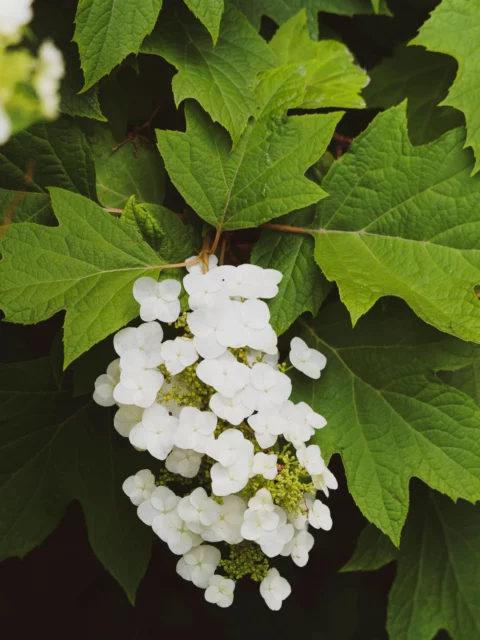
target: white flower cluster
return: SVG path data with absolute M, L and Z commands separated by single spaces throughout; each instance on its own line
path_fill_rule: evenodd
M 40 45 L 37 59 L 33 58 L 26 49 L 7 49 L 12 45 L 17 45 L 22 39 L 25 25 L 31 21 L 33 16 L 32 5 L 32 0 L 0 0 L 0 144 L 5 143 L 12 133 L 12 121 L 9 112 L 9 102 L 15 102 L 17 85 L 32 85 L 38 99 L 37 106 L 41 116 L 51 120 L 58 115 L 60 100 L 60 81 L 64 74 L 64 65 L 63 58 L 59 50 L 49 40 L 45 41 Z M 15 108 L 19 109 L 18 101 Z
M 141 326 L 121 330 L 114 336 L 114 347 L 119 357 L 95 383 L 94 400 L 104 406 L 119 405 L 114 420 L 115 428 L 137 448 L 164 462 L 158 482 L 149 470 L 142 470 L 125 481 L 123 489 L 137 509 L 138 515 L 180 558 L 177 565 L 178 574 L 204 590 L 206 600 L 225 608 L 232 603 L 236 579 L 247 573 L 260 583 L 260 592 L 271 610 L 279 610 L 291 587 L 268 562 L 270 558 L 289 555 L 300 568 L 306 564 L 314 541 L 308 526 L 328 531 L 333 526 L 328 507 L 315 496 L 317 489 L 327 493 L 338 484 L 326 465 L 317 444 L 306 444 L 327 421 L 304 402 L 294 404 L 290 399 L 293 384 L 278 361 L 277 337 L 270 324 L 269 306 L 262 300 L 275 297 L 282 275 L 277 271 L 246 264 L 238 267 L 217 265 L 216 257 L 211 256 L 206 274 L 201 263 L 190 266 L 183 280 L 190 311 L 180 316 L 181 283 L 169 279 L 159 283 L 148 277 L 135 282 L 133 294 L 140 305 Z M 327 359 L 295 337 L 291 343 L 290 360 L 293 366 L 312 378 L 319 378 Z M 164 331 L 158 321 L 174 324 L 183 334 L 164 341 Z M 240 550 L 222 561 L 221 552 L 213 543 Z

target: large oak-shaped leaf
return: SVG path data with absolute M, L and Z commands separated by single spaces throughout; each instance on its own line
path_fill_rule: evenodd
M 317 441 L 327 458 L 334 452 L 340 453 L 345 467 L 350 491 L 363 514 L 397 544 L 408 511 L 410 478 L 414 476 L 454 499 L 461 497 L 471 501 L 480 500 L 480 409 L 468 395 L 442 382 L 433 372 L 440 370 L 456 370 L 471 363 L 476 347 L 436 331 L 416 318 L 403 303 L 391 301 L 384 312 L 380 304 L 352 330 L 346 313 L 339 304 L 330 305 L 311 323 L 305 323 L 302 336 L 308 344 L 324 353 L 328 360 L 326 369 L 317 382 L 300 375 L 295 378 L 296 399 L 308 402 L 328 420 L 328 427 L 316 433 Z
M 471 178 L 472 156 L 470 150 L 464 150 L 464 130 L 460 128 L 446 133 L 441 138 L 423 146 L 413 147 L 407 136 L 406 105 L 402 104 L 378 116 L 364 133 L 356 139 L 349 152 L 332 166 L 321 186 L 331 195 L 319 203 L 315 256 L 327 278 L 338 283 L 341 298 L 355 323 L 381 296 L 393 295 L 404 299 L 421 318 L 440 329 L 466 340 L 480 342 L 480 302 L 475 293 L 475 288 L 480 282 L 480 180 Z
M 279 123 L 267 116 L 257 121 L 251 120 L 235 148 L 231 151 L 231 141 L 225 130 L 215 123 L 193 102 L 188 102 L 186 108 L 187 129 L 185 133 L 176 131 L 157 131 L 158 145 L 171 180 L 195 212 L 213 226 L 227 230 L 253 227 L 294 210 L 314 203 L 326 195 L 324 190 L 304 176 L 305 172 L 324 153 L 342 113 L 308 115 L 287 117 Z
M 62 189 L 52 188 L 50 192 L 54 211 L 59 223 L 59 227 L 49 227 L 26 222 L 11 225 L 1 242 L 0 248 L 3 258 L 0 262 L 0 304 L 8 321 L 26 324 L 34 324 L 50 317 L 59 311 L 66 310 L 64 330 L 65 366 L 102 339 L 118 329 L 138 315 L 138 306 L 132 295 L 133 281 L 142 276 L 157 277 L 159 269 L 165 263 L 141 237 L 135 229 L 122 223 L 90 200 Z M 179 247 L 179 261 L 185 258 L 183 247 Z

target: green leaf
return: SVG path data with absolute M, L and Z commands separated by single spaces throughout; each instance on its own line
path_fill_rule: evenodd
M 324 153 L 342 113 L 288 117 L 280 125 L 269 119 L 251 121 L 234 150 L 230 153 L 230 139 L 224 130 L 216 124 L 194 103 L 186 103 L 187 133 L 172 131 L 157 131 L 158 145 L 172 182 L 199 216 L 214 226 L 226 230 L 253 227 L 294 210 L 316 202 L 326 194 L 318 185 L 304 177 L 304 172 Z
M 302 337 L 310 347 L 317 349 L 327 357 L 327 366 L 319 381 L 310 380 L 299 374 L 295 376 L 294 387 L 295 400 L 305 400 L 328 419 L 328 427 L 316 433 L 315 438 L 327 459 L 334 452 L 340 453 L 345 467 L 350 492 L 365 517 L 398 544 L 408 509 L 410 478 L 414 476 L 454 499 L 461 497 L 473 501 L 480 499 L 480 409 L 466 394 L 441 382 L 433 372 L 440 370 L 453 370 L 466 366 L 474 358 L 475 346 L 438 332 L 422 322 L 399 301 L 390 301 L 384 312 L 380 304 L 352 330 L 347 314 L 339 303 L 327 306 L 312 323 L 302 322 Z
M 49 224 L 54 219 L 49 196 L 43 193 L 25 192 L 6 190 L 0 189 L 0 225 L 5 224 L 23 222 L 33 222 L 41 224 Z M 0 230 L 0 238 L 2 234 Z
M 75 19 L 75 27 L 74 41 L 78 44 L 81 63 L 85 78 L 84 92 L 106 75 L 130 53 L 138 53 L 143 40 L 153 30 L 162 6 L 162 0 L 80 0 Z
M 130 143 L 124 144 L 114 151 L 113 149 L 117 143 L 110 130 L 107 126 L 98 125 L 93 127 L 92 134 L 88 139 L 94 160 L 96 173 L 96 187 L 98 200 L 104 207 L 123 208 L 130 197 L 134 195 L 139 202 L 149 202 L 159 204 L 163 201 L 165 189 L 165 172 L 162 160 L 155 146 L 148 146 L 140 140 L 134 146 Z
M 444 55 L 429 52 L 420 47 L 399 47 L 392 58 L 387 58 L 369 72 L 371 81 L 363 92 L 369 108 L 388 108 L 398 104 L 408 97 L 407 115 L 409 136 L 414 145 L 424 144 L 439 137 L 448 130 L 464 124 L 464 118 L 460 112 L 449 107 L 441 107 L 437 106 L 445 97 L 454 78 L 457 66 L 452 58 Z
M 79 62 L 78 53 L 73 47 L 68 46 L 67 50 L 63 52 L 66 67 L 66 71 L 61 86 L 61 103 L 60 108 L 62 112 L 73 117 L 75 116 L 88 118 L 100 121 L 107 121 L 106 117 L 102 113 L 98 98 L 98 85 L 93 86 L 85 92 L 80 93 L 83 85 L 83 76 Z
M 377 528 L 371 524 L 367 524 L 360 534 L 354 554 L 347 563 L 342 567 L 341 572 L 365 571 L 371 571 L 379 569 L 393 561 L 397 558 L 398 551 L 392 543 L 390 539 Z
M 390 592 L 387 628 L 390 640 L 432 640 L 440 629 L 444 629 L 456 640 L 470 640 L 480 636 L 480 585 L 478 578 L 480 571 L 480 508 L 462 502 L 455 504 L 443 496 L 430 491 L 425 497 L 413 501 L 403 536 L 399 555 L 396 579 Z
M 185 0 L 185 3 L 194 14 L 204 25 L 208 30 L 211 35 L 214 46 L 217 43 L 221 21 L 224 10 L 224 0 Z
M 243 15 L 231 7 L 227 7 L 224 14 L 217 44 L 213 46 L 209 33 L 189 12 L 181 10 L 161 21 L 153 33 L 143 44 L 141 49 L 143 53 L 160 55 L 178 69 L 178 74 L 174 77 L 172 86 L 177 107 L 186 98 L 195 98 L 212 119 L 225 127 L 230 133 L 234 142 L 238 141 L 247 124 L 248 120 L 254 113 L 256 104 L 254 93 L 256 75 L 274 64 L 274 58 L 265 41 L 254 30 Z
M 333 165 L 322 185 L 331 196 L 318 204 L 315 258 L 328 279 L 337 281 L 341 298 L 348 308 L 354 323 L 382 296 L 393 295 L 404 299 L 421 318 L 440 329 L 466 340 L 480 342 L 480 302 L 473 289 L 480 283 L 480 246 L 478 242 L 480 219 L 478 204 L 480 181 L 470 179 L 472 154 L 464 149 L 464 129 L 449 131 L 440 139 L 420 147 L 412 147 L 407 135 L 406 108 L 403 104 L 378 116 L 368 128 L 354 142 L 349 152 Z
M 18 134 L 0 149 L 0 188 L 22 191 L 45 192 L 47 187 L 55 186 L 79 193 L 91 198 L 95 198 L 95 173 L 92 155 L 82 132 L 72 120 L 66 118 L 55 122 L 37 124 Z
M 315 38 L 318 34 L 317 14 L 321 11 L 341 15 L 351 16 L 357 14 L 373 14 L 374 10 L 370 0 L 254 0 L 232 0 L 233 4 L 242 11 L 256 28 L 260 28 L 261 17 L 265 15 L 273 19 L 278 24 L 282 24 L 304 8 L 306 9 L 310 33 Z M 380 8 L 375 12 L 390 15 L 385 0 L 380 0 Z
M 410 44 L 422 45 L 430 50 L 450 55 L 458 61 L 458 70 L 456 78 L 447 97 L 441 104 L 456 108 L 464 112 L 467 124 L 467 134 L 465 145 L 473 148 L 476 160 L 473 173 L 479 172 L 480 166 L 480 113 L 478 109 L 478 104 L 480 100 L 480 88 L 477 81 L 478 69 L 480 62 L 480 3 L 466 0 L 443 0 L 433 12 L 430 18 L 421 28 L 418 36 Z M 463 37 L 459 34 L 468 34 Z
M 263 230 L 252 252 L 251 262 L 265 268 L 277 269 L 283 274 L 283 278 L 279 285 L 279 291 L 276 297 L 268 301 L 271 317 L 270 321 L 277 334 L 285 332 L 296 319 L 304 312 L 309 311 L 315 316 L 329 291 L 330 285 L 313 259 L 314 241 L 309 235 Z M 315 212 L 310 208 L 293 213 L 277 221 L 278 223 L 296 226 L 306 226 L 312 222 Z
M 196 250 L 200 245 L 200 237 L 191 227 L 183 222 L 178 215 L 167 208 L 162 206 L 151 204 L 138 205 L 133 196 L 127 204 L 121 217 L 121 221 L 137 229 L 145 241 L 165 260 L 170 263 L 178 261 L 180 250 L 185 259 L 195 254 Z M 171 277 L 170 269 L 167 277 Z
M 50 317 L 61 310 L 66 310 L 64 329 L 65 368 L 74 360 L 98 342 L 127 323 L 138 315 L 138 306 L 132 295 L 133 281 L 142 276 L 157 277 L 159 269 L 165 262 L 140 238 L 139 234 L 92 202 L 81 196 L 53 187 L 51 193 L 53 209 L 59 223 L 59 227 L 47 227 L 25 223 L 11 225 L 0 246 L 4 258 L 0 262 L 0 304 L 8 321 L 25 324 L 34 324 Z
M 108 413 L 94 404 L 91 398 L 72 399 L 69 393 L 57 390 L 51 371 L 48 358 L 33 361 L 0 366 L 0 461 L 2 472 L 0 483 L 0 558 L 23 556 L 43 541 L 59 522 L 68 503 L 75 498 L 81 502 L 85 515 L 92 548 L 103 564 L 121 584 L 132 602 L 139 583 L 145 572 L 150 557 L 151 535 L 138 519 L 134 509 L 121 489 L 123 481 L 146 464 L 126 441 L 116 435 L 108 419 Z
M 476 350 L 472 363 L 463 368 L 454 371 L 449 378 L 449 384 L 468 394 L 476 403 L 480 405 L 480 350 Z
M 290 74 L 297 74 L 302 78 L 303 96 L 297 103 L 289 105 L 289 108 L 296 107 L 307 109 L 316 109 L 328 107 L 361 108 L 365 107 L 365 102 L 361 96 L 361 90 L 368 82 L 368 78 L 363 70 L 354 64 L 353 58 L 346 46 L 339 42 L 332 40 L 312 41 L 307 26 L 307 12 L 303 10 L 278 29 L 269 45 L 276 58 L 279 71 L 285 82 Z

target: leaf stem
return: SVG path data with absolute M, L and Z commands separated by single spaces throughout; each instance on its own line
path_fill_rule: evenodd
M 119 215 L 123 213 L 123 209 L 113 208 L 105 207 L 104 210 L 110 213 L 114 214 Z
M 284 231 L 292 233 L 308 234 L 312 234 L 313 230 L 306 228 L 280 224 L 270 223 L 265 223 L 259 226 L 265 228 L 280 231 Z

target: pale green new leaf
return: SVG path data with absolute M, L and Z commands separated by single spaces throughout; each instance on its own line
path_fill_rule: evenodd
M 359 536 L 354 554 L 347 563 L 342 567 L 341 572 L 365 571 L 371 571 L 379 569 L 393 561 L 397 558 L 398 551 L 389 538 L 381 532 L 378 528 L 371 524 L 367 524 Z
M 79 0 L 75 21 L 76 26 L 73 40 L 78 44 L 81 63 L 85 78 L 83 90 L 87 90 L 106 75 L 130 53 L 138 53 L 143 40 L 153 30 L 162 6 L 162 0 Z
M 429 52 L 420 47 L 399 47 L 391 58 L 387 58 L 369 72 L 371 81 L 363 92 L 369 108 L 388 108 L 408 99 L 407 112 L 409 137 L 414 145 L 423 144 L 439 137 L 448 130 L 464 124 L 464 118 L 460 111 L 444 106 L 437 106 L 444 99 L 455 76 L 457 66 L 454 60 L 448 56 Z
M 256 75 L 274 64 L 274 58 L 265 41 L 255 31 L 242 14 L 233 8 L 227 6 L 222 21 L 217 45 L 213 46 L 210 34 L 188 11 L 181 9 L 159 23 L 153 34 L 144 42 L 141 49 L 143 53 L 160 55 L 179 70 L 172 83 L 176 105 L 188 98 L 195 98 L 212 119 L 225 127 L 236 142 L 244 130 L 250 116 L 254 114 L 256 105 L 254 93 Z
M 407 134 L 406 105 L 402 104 L 378 116 L 368 128 L 356 139 L 349 152 L 333 165 L 321 186 L 331 195 L 318 205 L 315 256 L 327 278 L 337 282 L 342 300 L 348 308 L 354 323 L 382 296 L 391 295 L 403 298 L 420 317 L 437 328 L 466 340 L 480 342 L 480 301 L 473 290 L 480 282 L 480 213 L 479 208 L 480 180 L 471 179 L 472 157 L 470 150 L 464 150 L 464 129 L 457 129 L 446 133 L 443 137 L 424 146 L 412 147 Z
M 454 640 L 471 640 L 480 636 L 480 609 L 478 605 L 480 596 L 480 508 L 461 502 L 454 504 L 445 497 L 430 491 L 421 493 L 421 498 L 413 499 L 399 552 L 396 578 L 390 592 L 387 627 L 390 640 L 433 640 L 441 629 L 446 630 Z
M 185 0 L 185 3 L 194 14 L 204 25 L 208 30 L 211 35 L 214 46 L 217 43 L 221 21 L 224 9 L 224 0 Z
M 353 57 L 345 45 L 333 40 L 312 41 L 307 26 L 307 12 L 303 10 L 279 28 L 268 45 L 275 56 L 280 75 L 286 79 L 293 74 L 299 74 L 303 80 L 303 95 L 299 102 L 289 106 L 307 109 L 314 109 L 330 107 L 361 108 L 365 107 L 365 102 L 361 96 L 361 90 L 368 82 L 368 78 L 363 70 L 354 63 Z
M 441 104 L 456 108 L 464 112 L 467 125 L 467 133 L 465 145 L 473 148 L 476 160 L 473 173 L 477 173 L 480 168 L 480 113 L 478 106 L 480 99 L 480 87 L 478 81 L 478 70 L 480 63 L 480 0 L 443 0 L 433 12 L 430 18 L 421 28 L 418 36 L 410 44 L 422 45 L 430 50 L 450 55 L 458 61 L 458 70 L 456 78 L 446 98 Z
M 273 19 L 278 24 L 282 24 L 303 9 L 306 9 L 310 33 L 314 37 L 318 35 L 317 13 L 321 11 L 334 14 L 351 16 L 357 14 L 373 14 L 374 10 L 371 0 L 232 0 L 234 5 L 241 9 L 256 28 L 260 28 L 261 17 L 265 15 Z M 375 13 L 390 14 L 385 0 L 380 0 L 379 8 Z
M 18 191 L 39 192 L 46 192 L 46 188 L 51 186 L 60 187 L 95 199 L 95 171 L 91 152 L 83 134 L 77 125 L 71 119 L 65 118 L 51 123 L 39 123 L 19 133 L 0 149 L 0 188 Z
M 113 149 L 117 144 L 110 130 L 107 126 L 98 125 L 92 128 L 93 133 L 88 139 L 92 152 L 95 165 L 97 198 L 104 207 L 123 208 L 129 198 L 133 195 L 138 202 L 146 202 L 161 204 L 163 200 L 165 187 L 165 172 L 163 163 L 157 149 L 153 146 L 148 147 L 138 140 L 135 148 L 132 144 L 127 143 L 114 150 Z
M 81 196 L 55 188 L 50 190 L 53 208 L 59 223 L 59 227 L 46 227 L 30 223 L 12 224 L 0 245 L 3 258 L 0 262 L 0 305 L 6 316 L 7 321 L 25 324 L 34 324 L 50 317 L 59 311 L 66 310 L 64 329 L 64 363 L 65 367 L 92 346 L 127 323 L 138 315 L 138 305 L 131 294 L 134 281 L 141 276 L 157 277 L 159 269 L 165 263 L 141 238 L 139 234 L 94 203 Z
M 301 337 L 311 346 L 327 356 L 327 365 L 318 382 L 299 374 L 294 377 L 294 400 L 304 400 L 328 420 L 328 426 L 316 433 L 315 439 L 327 459 L 334 452 L 340 453 L 345 467 L 349 490 L 363 514 L 398 545 L 409 504 L 409 480 L 417 476 L 430 486 L 456 499 L 460 497 L 473 501 L 480 499 L 480 408 L 464 393 L 441 382 L 434 372 L 440 370 L 454 370 L 468 365 L 473 359 L 476 347 L 435 330 L 422 322 L 402 302 L 391 300 L 384 311 L 381 302 L 352 330 L 348 316 L 339 303 L 327 306 L 312 323 L 302 321 Z
M 136 511 L 121 489 L 124 479 L 147 465 L 129 443 L 118 436 L 111 425 L 112 417 L 110 412 L 95 405 L 89 396 L 74 400 L 68 392 L 58 390 L 53 379 L 48 357 L 39 360 L 0 366 L 0 462 L 2 470 L 0 481 L 0 558 L 23 556 L 44 540 L 60 521 L 66 507 L 71 500 L 78 499 L 84 510 L 91 546 L 100 560 L 124 588 L 133 603 L 138 585 L 146 570 L 150 555 L 151 533 L 138 519 Z
M 271 219 L 316 202 L 326 194 L 322 189 L 304 176 L 305 171 L 324 153 L 342 113 L 288 117 L 279 124 L 268 118 L 256 122 L 252 120 L 233 151 L 229 137 L 221 127 L 215 124 L 195 103 L 189 102 L 186 106 L 187 129 L 185 133 L 176 131 L 157 131 L 158 145 L 171 180 L 187 202 L 201 218 L 216 227 L 226 230 L 254 227 Z
M 270 321 L 277 334 L 285 332 L 294 321 L 303 313 L 308 311 L 315 316 L 329 291 L 330 285 L 320 270 L 313 257 L 314 243 L 309 235 L 288 233 L 264 229 L 261 234 L 255 246 L 251 256 L 251 262 L 265 268 L 276 269 L 282 273 L 283 277 L 279 285 L 279 292 L 273 299 L 268 301 L 271 317 Z M 295 226 L 306 226 L 312 222 L 315 212 L 310 208 L 284 216 L 276 222 Z
M 35 222 L 41 224 L 49 224 L 54 219 L 49 195 L 44 193 L 24 192 L 0 189 L 0 225 L 7 227 L 9 223 L 28 222 Z

